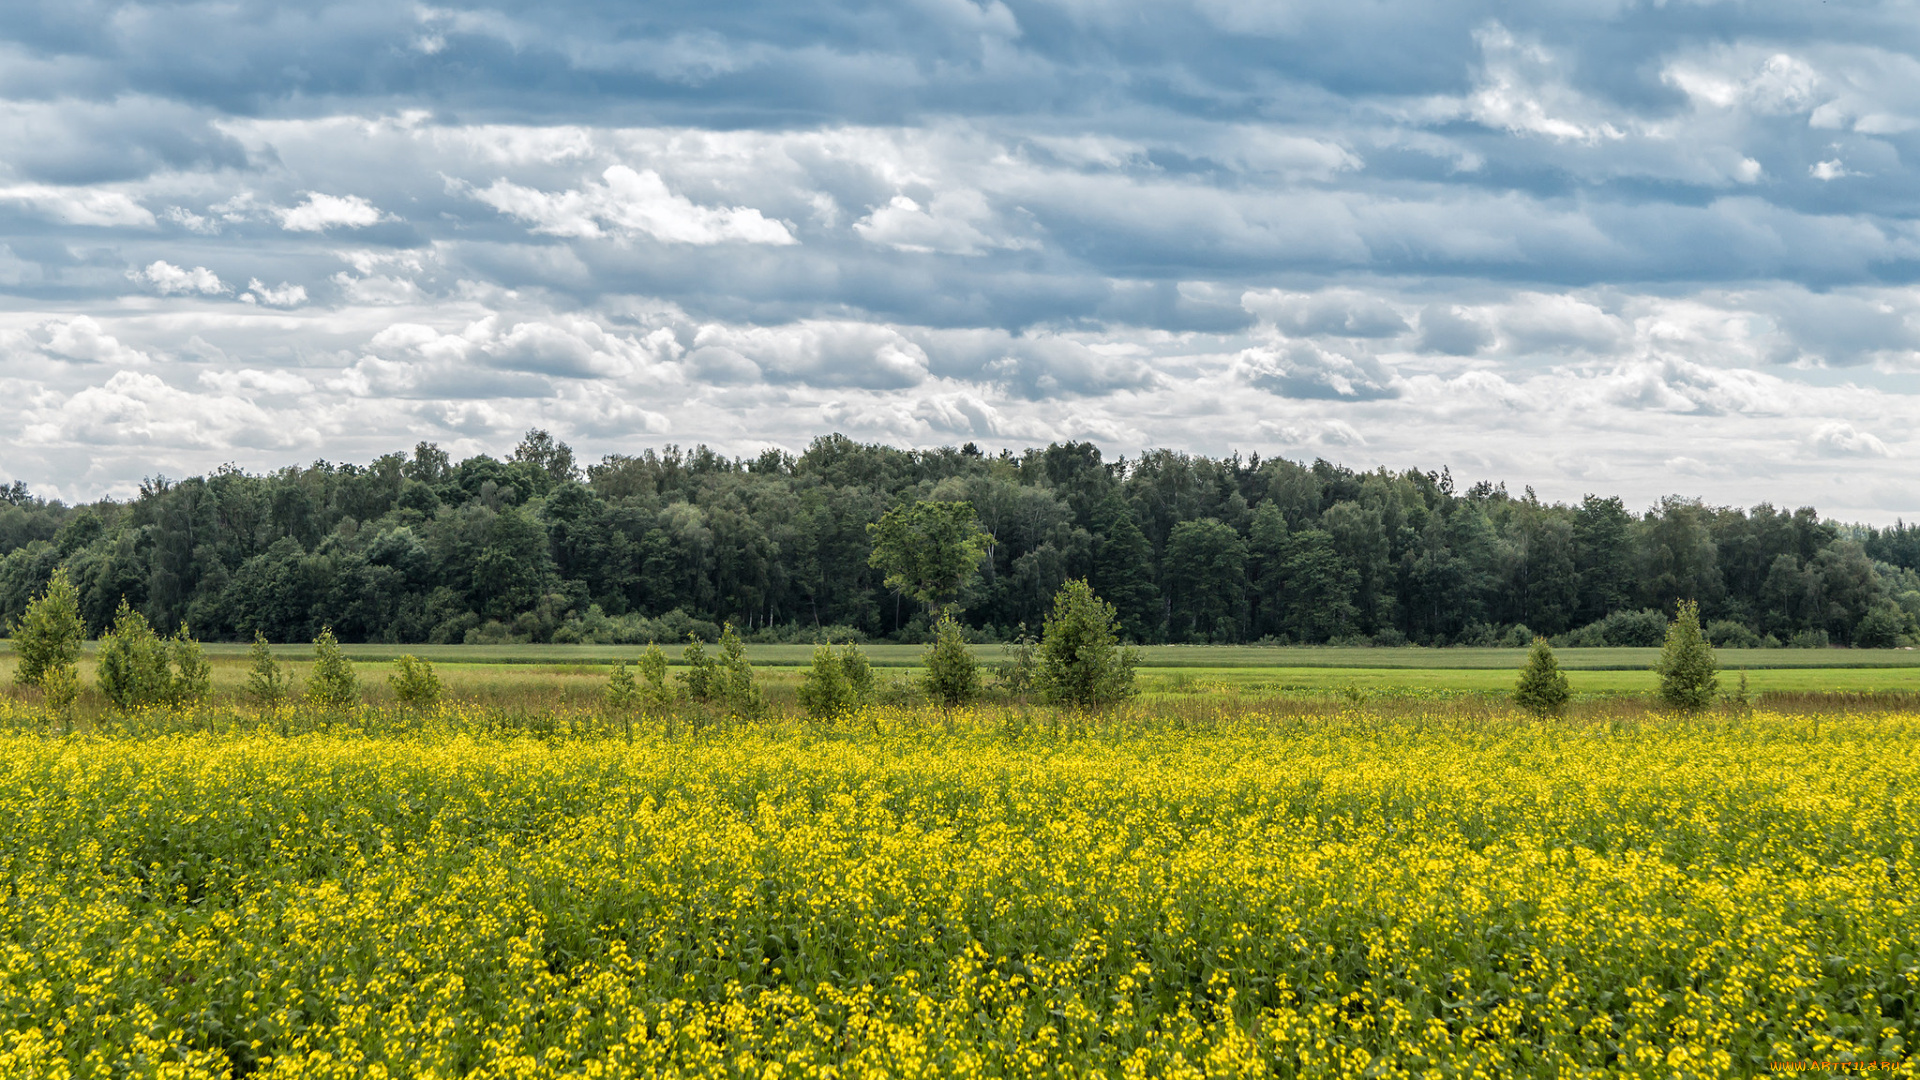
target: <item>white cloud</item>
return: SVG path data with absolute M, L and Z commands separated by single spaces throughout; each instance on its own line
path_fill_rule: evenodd
M 252 278 L 249 283 L 248 290 L 240 299 L 250 303 L 256 302 L 270 307 L 291 308 L 301 306 L 307 302 L 308 296 L 304 286 L 283 282 L 277 287 L 266 286 L 259 278 Z
M 231 291 L 213 272 L 202 266 L 184 269 L 162 260 L 157 260 L 145 268 L 129 271 L 126 276 L 131 280 L 147 284 L 163 295 L 195 293 L 203 295 L 220 295 Z
M 1843 162 L 1838 158 L 1830 160 L 1820 161 L 1809 168 L 1809 175 L 1816 179 L 1823 181 L 1830 181 L 1844 177 L 1858 175 L 1846 169 Z
M 1872 457 L 1892 457 L 1892 452 L 1883 441 L 1871 433 L 1858 431 L 1849 423 L 1842 421 L 1831 421 L 1818 426 L 1806 441 L 1815 452 L 1829 456 Z
M 621 236 L 645 235 L 666 243 L 708 245 L 731 242 L 782 246 L 798 243 L 783 223 L 766 218 L 752 207 L 704 207 L 670 191 L 658 173 L 650 169 L 638 172 L 625 165 L 612 165 L 602 173 L 603 184 L 590 183 L 581 188 L 550 193 L 499 179 L 485 189 L 467 189 L 472 196 L 500 212 L 534 224 L 534 232 L 574 238 L 597 238 L 609 232 Z
M 867 241 L 905 252 L 979 256 L 995 249 L 1020 249 L 1038 246 L 1032 239 L 1010 235 L 997 223 L 995 214 L 982 193 L 968 188 L 937 193 L 925 207 L 906 195 L 896 195 L 853 225 L 853 230 Z
M 92 188 L 74 188 L 35 184 L 0 186 L 0 201 L 17 203 L 55 221 L 82 226 L 152 228 L 157 224 L 154 215 L 127 195 L 117 191 Z
M 52 321 L 43 326 L 49 337 L 43 347 L 46 353 L 70 360 L 124 366 L 150 364 L 152 358 L 145 352 L 125 345 L 108 333 L 93 318 L 82 315 L 63 321 Z
M 295 232 L 320 232 L 334 227 L 362 228 L 375 224 L 382 219 L 382 213 L 366 199 L 355 195 L 338 196 L 317 192 L 309 192 L 305 202 L 291 208 L 279 208 L 274 211 L 284 229 Z

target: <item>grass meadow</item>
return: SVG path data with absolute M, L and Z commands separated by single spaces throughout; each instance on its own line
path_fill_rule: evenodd
M 695 708 L 623 715 L 604 708 L 605 656 L 434 657 L 448 696 L 430 709 L 397 708 L 372 649 L 358 663 L 367 703 L 349 710 L 256 709 L 243 699 L 244 655 L 216 649 L 216 696 L 192 709 L 117 716 L 88 699 L 70 728 L 17 687 L 0 698 L 0 1077 L 61 1077 L 1748 1077 L 1786 1068 L 1819 1076 L 1872 1063 L 1878 1075 L 1911 1076 L 1919 1034 L 1920 704 L 1907 666 L 1754 668 L 1756 700 L 1680 717 L 1654 707 L 1644 670 L 1574 669 L 1575 706 L 1559 719 L 1516 714 L 1501 697 L 1517 666 L 1407 666 L 1148 661 L 1138 701 L 1097 716 L 1001 697 L 948 713 L 900 698 L 822 722 L 795 713 L 796 669 L 756 655 L 773 711 L 750 722 Z M 882 690 L 913 668 L 881 661 Z

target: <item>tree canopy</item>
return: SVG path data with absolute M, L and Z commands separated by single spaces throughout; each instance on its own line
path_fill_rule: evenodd
M 124 600 L 158 629 L 190 624 L 200 640 L 310 642 L 330 625 L 340 641 L 683 643 L 689 633 L 713 643 L 729 621 L 749 640 L 926 640 L 938 612 L 952 612 L 973 640 L 1006 640 L 1043 622 L 1062 583 L 1084 579 L 1115 608 L 1119 635 L 1128 641 L 1252 641 L 1526 645 L 1538 634 L 1561 644 L 1660 644 L 1677 600 L 1696 600 L 1703 634 L 1711 643 L 1911 644 L 1920 610 L 1920 525 L 1865 528 L 1823 520 L 1813 508 L 1726 507 L 1674 496 L 1638 511 L 1604 494 L 1557 504 L 1487 482 L 1458 487 L 1445 471 L 1355 471 L 1329 462 L 1189 455 L 1163 449 L 1112 460 L 1085 442 L 988 455 L 969 448 L 904 449 L 825 435 L 797 456 L 774 450 L 746 460 L 672 446 L 586 461 L 564 443 L 532 431 L 509 456 L 453 459 L 430 443 L 360 464 L 321 462 L 261 474 L 230 468 L 180 480 L 149 478 L 132 498 L 73 505 L 35 497 L 17 480 L 0 506 L 0 619 L 17 620 L 63 568 L 87 636 L 99 636 Z

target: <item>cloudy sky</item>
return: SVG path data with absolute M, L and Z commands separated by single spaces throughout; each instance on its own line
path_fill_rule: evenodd
M 1811 504 L 1846 521 L 1920 515 L 1920 170 L 1920 14 L 1911 3 L 1368 0 L 996 0 L 424 4 L 16 0 L 0 31 L 0 475 L 70 499 L 129 492 L 143 476 L 369 457 L 431 439 L 456 454 L 506 451 L 526 427 L 546 426 L 589 458 L 677 441 L 746 454 L 831 431 L 898 444 L 1012 446 L 1091 438 L 1112 455 L 1152 446 L 1438 468 L 1566 500 L 1594 490 L 1643 506 L 1671 491 L 1725 503 Z

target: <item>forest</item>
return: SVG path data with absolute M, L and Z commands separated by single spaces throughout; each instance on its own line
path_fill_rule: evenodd
M 124 598 L 158 627 L 183 625 L 204 640 L 308 641 L 327 626 L 343 641 L 640 643 L 716 637 L 725 622 L 753 641 L 926 640 L 928 609 L 888 587 L 870 563 L 872 525 L 891 508 L 919 501 L 971 504 L 987 548 L 952 606 L 977 641 L 1009 640 L 1038 625 L 1061 583 L 1083 577 L 1117 609 L 1124 632 L 1138 642 L 1523 645 L 1539 634 L 1572 645 L 1658 645 L 1676 601 L 1695 599 L 1716 645 L 1900 646 L 1920 635 L 1920 526 L 1867 527 L 1822 520 L 1814 508 L 1728 507 L 1674 495 L 1638 512 L 1609 495 L 1556 504 L 1484 480 L 1459 491 L 1449 471 L 1360 472 L 1332 463 L 1156 451 L 1108 460 L 1089 442 L 987 454 L 972 445 L 916 451 L 822 435 L 798 456 L 774 449 L 748 460 L 670 446 L 580 466 L 569 446 L 534 430 L 504 460 L 480 455 L 456 463 L 430 442 L 362 465 L 321 462 L 257 475 L 229 466 L 202 477 L 146 479 L 135 498 L 71 505 L 35 497 L 24 480 L 0 488 L 0 615 L 12 622 L 60 565 L 78 586 L 89 633 L 99 634 Z

